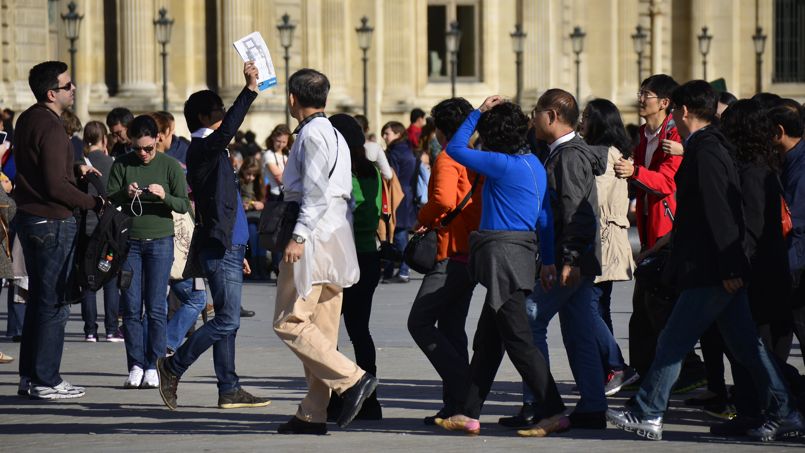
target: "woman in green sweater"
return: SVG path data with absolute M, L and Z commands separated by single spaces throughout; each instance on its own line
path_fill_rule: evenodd
M 356 364 L 368 373 L 377 376 L 375 347 L 369 328 L 373 295 L 380 279 L 380 258 L 376 237 L 382 201 L 381 180 L 378 171 L 366 157 L 364 146 L 365 139 L 362 129 L 354 118 L 345 114 L 336 114 L 329 118 L 334 127 L 343 135 L 350 149 L 352 165 L 353 203 L 353 230 L 360 272 L 360 279 L 354 286 L 344 289 L 342 308 L 345 326 L 355 352 Z M 381 408 L 375 392 L 363 403 L 363 406 L 356 419 L 378 420 L 382 418 Z M 340 412 L 337 401 L 332 401 L 327 413 L 337 416 Z
M 185 175 L 178 161 L 157 151 L 156 147 L 158 128 L 152 117 L 143 114 L 130 123 L 128 130 L 133 152 L 119 156 L 112 167 L 107 186 L 110 200 L 134 216 L 129 235 L 129 252 L 123 271 L 131 272 L 131 285 L 127 288 L 121 288 L 121 309 L 129 374 L 123 388 L 157 388 L 159 383 L 155 361 L 166 354 L 167 304 L 166 295 L 173 258 L 173 212 L 186 213 L 190 206 Z

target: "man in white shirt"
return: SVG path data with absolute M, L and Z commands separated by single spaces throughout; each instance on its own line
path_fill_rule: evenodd
M 326 118 L 324 111 L 330 84 L 324 74 L 311 69 L 302 69 L 293 74 L 288 83 L 290 113 L 300 123 L 293 133 L 297 135 L 283 177 L 285 201 L 299 203 L 299 213 L 291 240 L 284 249 L 278 282 L 274 321 L 274 331 L 303 363 L 309 390 L 293 418 L 278 428 L 280 434 L 326 434 L 326 411 L 332 389 L 343 398 L 343 410 L 337 421 L 340 427 L 345 427 L 354 419 L 365 400 L 377 387 L 377 380 L 337 350 L 337 345 L 343 288 L 352 286 L 360 278 L 348 204 L 352 188 L 350 153 L 346 142 Z

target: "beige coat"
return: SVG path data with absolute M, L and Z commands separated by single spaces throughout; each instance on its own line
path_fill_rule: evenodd
M 393 244 L 393 234 L 396 223 L 396 211 L 405 195 L 404 194 L 399 181 L 392 169 L 393 176 L 390 181 L 382 180 L 383 188 L 383 192 L 387 195 L 390 213 L 390 218 L 388 224 L 390 232 L 386 232 L 386 223 L 381 215 L 378 227 L 377 234 L 380 241 L 387 241 Z
M 598 196 L 598 213 L 601 238 L 602 258 L 602 275 L 595 278 L 595 283 L 610 281 L 624 281 L 632 279 L 635 265 L 628 236 L 629 222 L 627 216 L 629 208 L 628 185 L 627 180 L 616 178 L 614 170 L 614 165 L 622 155 L 616 147 L 610 147 L 608 152 L 606 173 L 596 177 L 596 184 Z

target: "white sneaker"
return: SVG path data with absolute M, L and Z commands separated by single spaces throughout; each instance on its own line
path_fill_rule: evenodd
M 131 369 L 128 377 L 124 384 L 123 388 L 129 389 L 136 388 L 140 388 L 143 380 L 143 375 L 144 373 L 142 368 L 136 365 L 134 365 Z
M 142 381 L 141 388 L 159 388 L 159 377 L 156 369 L 149 369 L 145 371 L 144 377 Z
M 78 387 L 71 385 L 68 381 L 63 381 L 55 387 L 39 386 L 33 386 L 30 392 L 30 397 L 36 399 L 69 399 L 81 397 L 85 395 L 85 389 L 82 387 Z

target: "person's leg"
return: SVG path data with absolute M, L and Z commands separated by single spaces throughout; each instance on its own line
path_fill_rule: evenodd
M 610 307 L 610 303 L 612 287 L 612 282 L 601 282 L 592 286 L 591 292 L 591 296 L 593 303 L 609 332 L 597 329 L 597 343 L 601 358 L 605 366 L 605 373 L 612 371 L 622 371 L 625 367 L 625 363 L 619 346 L 614 336 L 611 322 Z M 596 326 L 600 325 L 596 321 Z
M 630 358 L 629 362 L 632 367 L 634 367 L 641 376 L 645 376 L 653 360 L 657 341 L 657 336 L 651 324 L 645 300 L 647 296 L 640 279 L 635 279 L 632 303 L 633 308 L 628 327 L 629 334 L 628 341 Z
M 409 238 L 407 229 L 401 229 L 399 228 L 395 230 L 394 238 L 394 242 L 395 248 L 402 253 L 403 253 L 407 245 Z M 399 274 L 402 277 L 409 277 L 409 268 L 404 260 L 400 263 Z
M 805 305 L 797 307 L 792 311 L 793 329 L 795 335 L 796 335 L 800 345 L 801 353 L 803 357 L 803 361 L 805 361 L 805 354 L 802 354 L 802 345 L 805 341 Z M 805 290 L 798 293 L 801 294 L 805 294 Z M 805 285 L 803 282 L 802 285 Z
M 717 319 L 718 328 L 723 336 L 725 345 L 739 363 L 751 374 L 761 407 L 768 416 L 779 419 L 787 417 L 796 410 L 786 385 L 778 368 L 771 358 L 763 343 L 759 340 L 751 314 L 745 290 L 740 290 L 737 294 L 729 296 L 726 302 L 726 306 Z
M 661 417 L 666 409 L 671 390 L 681 370 L 682 362 L 687 354 L 694 346 L 703 333 L 718 317 L 729 299 L 729 295 L 719 286 L 683 290 L 659 339 L 655 359 L 650 369 L 644 377 L 640 388 L 635 397 L 634 412 L 649 418 Z
M 473 287 L 466 264 L 444 260 L 439 262 L 433 270 L 426 275 L 412 306 L 407 323 L 409 332 L 416 343 L 426 356 L 443 381 L 443 401 L 450 411 L 458 410 L 457 404 L 466 397 L 466 384 L 469 371 L 469 356 L 467 350 L 467 339 L 465 324 Z
M 692 347 L 685 357 L 683 361 L 679 379 L 675 385 L 675 389 L 681 389 L 685 391 L 692 390 L 705 379 L 705 371 L 703 362 Z M 659 337 L 670 317 L 676 303 L 676 299 L 670 299 L 665 297 L 661 297 L 648 293 L 645 299 L 646 309 L 649 315 L 650 322 L 655 334 Z
M 113 335 L 117 333 L 119 325 L 118 322 L 118 318 L 120 298 L 120 291 L 118 287 L 117 279 L 112 279 L 103 286 L 104 308 L 104 319 L 105 331 L 107 335 Z
M 703 334 L 700 340 L 702 354 L 704 362 L 707 379 L 707 389 L 726 402 L 728 395 L 724 375 L 725 370 L 724 365 L 724 345 L 720 333 L 716 324 L 714 324 Z
M 601 282 L 594 285 L 594 295 L 597 300 L 599 313 L 610 332 L 614 334 L 611 316 L 611 295 L 613 287 L 613 281 L 604 281 L 606 282 Z
M 96 322 L 97 318 L 97 301 L 96 292 L 88 290 L 84 290 L 81 305 L 81 314 L 84 325 L 84 331 L 85 337 L 92 335 L 93 337 L 97 337 L 97 332 L 98 326 Z
M 501 362 L 503 358 L 505 349 L 498 331 L 497 314 L 490 306 L 484 303 L 473 342 L 473 354 L 470 364 L 469 374 L 470 378 L 466 396 L 463 400 L 462 414 L 475 420 L 480 417 L 481 409 L 488 395 Z
M 614 343 L 614 339 L 599 314 L 597 301 L 592 297 L 593 283 L 592 278 L 583 278 L 574 289 L 573 293 L 568 301 L 559 309 L 559 315 L 563 340 L 572 372 L 579 389 L 581 397 L 574 410 L 578 413 L 603 412 L 607 409 L 607 402 L 604 393 L 604 373 L 601 354 L 597 345 L 602 342 Z M 609 355 L 616 355 L 617 351 Z
M 563 412 L 565 408 L 547 363 L 539 349 L 535 346 L 531 337 L 532 331 L 524 307 L 526 297 L 524 291 L 517 291 L 512 296 L 496 313 L 496 325 L 507 354 L 533 396 L 533 400 L 537 405 L 540 411 L 540 416 L 547 418 Z M 603 396 L 603 386 L 601 390 Z
M 143 320 L 143 302 L 142 291 L 144 274 L 142 265 L 143 241 L 135 240 L 129 240 L 129 252 L 123 269 L 132 273 L 131 283 L 129 287 L 121 290 L 121 310 L 123 321 L 123 329 L 127 360 L 127 368 L 129 372 L 135 365 L 145 370 L 146 365 Z
M 195 324 L 201 312 L 206 307 L 206 291 L 194 290 L 194 279 L 190 278 L 183 280 L 172 280 L 170 283 L 171 290 L 180 302 L 180 305 L 168 322 L 167 327 L 167 348 L 175 352 L 178 349 L 190 328 Z
M 167 326 L 167 292 L 171 267 L 173 262 L 173 236 L 149 241 L 143 254 L 143 273 L 145 277 L 143 287 L 143 297 L 145 304 L 148 321 L 147 341 L 145 355 L 145 370 L 156 369 L 157 359 L 165 356 L 167 348 L 166 342 Z
M 21 303 L 17 303 L 15 298 L 18 290 L 18 288 L 13 279 L 6 280 L 8 285 L 7 292 L 7 310 L 8 314 L 7 323 L 6 336 L 9 338 L 21 337 L 26 304 Z
M 369 328 L 373 295 L 380 278 L 380 261 L 378 252 L 358 253 L 358 259 L 360 271 L 360 281 L 351 287 L 344 290 L 342 310 L 346 330 L 353 345 L 357 366 L 377 377 L 375 346 Z
M 219 395 L 239 388 L 239 379 L 235 371 L 235 345 L 236 333 L 240 324 L 240 308 L 242 280 L 242 263 L 245 256 L 245 246 L 234 246 L 227 251 L 222 247 L 206 248 L 201 251 L 202 267 L 207 277 L 216 313 L 215 317 L 200 328 L 177 349 L 175 354 L 166 361 L 167 368 L 180 377 L 204 352 L 213 346 L 213 358 L 218 384 Z

